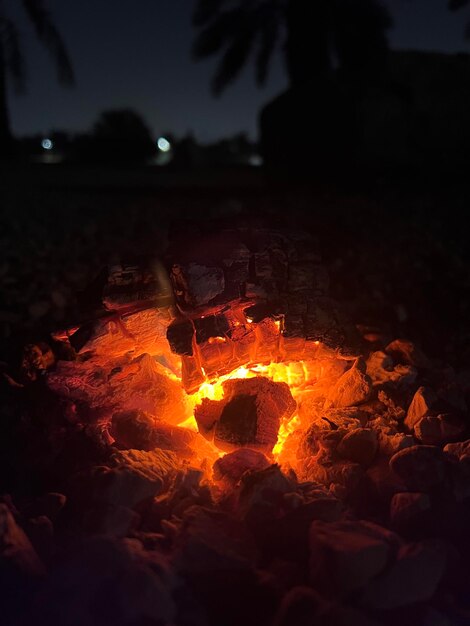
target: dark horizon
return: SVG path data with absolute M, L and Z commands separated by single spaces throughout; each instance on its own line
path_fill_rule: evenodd
M 209 142 L 244 131 L 252 138 L 256 137 L 257 116 L 260 108 L 288 86 L 280 53 L 275 56 L 265 88 L 258 90 L 253 79 L 253 68 L 251 63 L 219 99 L 214 99 L 210 92 L 210 80 L 216 59 L 197 63 L 192 60 L 190 49 L 194 33 L 191 23 L 192 0 L 175 3 L 141 0 L 140 12 L 132 11 L 130 3 L 113 4 L 106 2 L 96 3 L 86 0 L 75 6 L 65 6 L 57 0 L 50 0 L 48 5 L 67 44 L 76 72 L 77 83 L 74 89 L 63 89 L 57 83 L 47 53 L 40 46 L 19 7 L 9 0 L 7 7 L 18 22 L 26 57 L 29 81 L 26 95 L 9 97 L 13 133 L 18 136 L 45 133 L 56 129 L 78 132 L 88 130 L 102 110 L 129 107 L 142 114 L 155 136 L 169 131 L 180 137 L 191 131 L 200 142 Z M 411 49 L 448 52 L 470 52 L 470 44 L 464 40 L 464 29 L 469 10 L 451 13 L 443 0 L 387 0 L 395 24 L 388 34 L 392 49 Z

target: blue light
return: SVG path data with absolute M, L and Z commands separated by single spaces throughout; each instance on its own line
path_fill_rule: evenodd
M 51 150 L 53 147 L 53 143 L 51 139 L 47 138 L 46 138 L 42 140 L 41 145 L 43 149 L 47 150 Z

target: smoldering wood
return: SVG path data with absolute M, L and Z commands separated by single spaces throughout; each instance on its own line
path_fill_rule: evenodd
M 249 379 L 229 379 L 223 383 L 224 398 L 219 401 L 205 399 L 202 403 L 195 408 L 195 417 L 201 432 L 207 437 L 213 440 L 217 447 L 224 450 L 232 450 L 236 448 L 245 446 L 270 452 L 276 443 L 281 420 L 289 418 L 295 410 L 296 404 L 286 383 L 276 383 L 260 376 Z

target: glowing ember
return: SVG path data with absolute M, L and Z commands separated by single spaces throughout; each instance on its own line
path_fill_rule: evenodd
M 260 376 L 270 379 L 274 382 L 285 382 L 289 387 L 292 395 L 298 404 L 302 394 L 313 389 L 318 379 L 324 375 L 325 363 L 313 361 L 297 361 L 263 364 L 257 364 L 239 367 L 228 374 L 219 377 L 215 380 L 203 382 L 196 393 L 188 395 L 188 402 L 192 415 L 180 422 L 179 426 L 198 432 L 198 427 L 194 415 L 195 407 L 199 405 L 205 400 L 221 401 L 224 396 L 223 383 L 228 380 L 248 379 Z M 277 441 L 272 452 L 274 459 L 278 460 L 287 439 L 300 425 L 301 421 L 298 412 L 298 407 L 289 419 L 282 421 L 279 429 Z M 223 338 L 215 338 L 223 343 Z

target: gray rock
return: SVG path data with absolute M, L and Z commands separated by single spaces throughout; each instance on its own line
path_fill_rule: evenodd
M 48 578 L 41 593 L 31 611 L 31 623 L 48 624 L 52 626 L 84 626 L 100 626 L 107 624 L 126 626 L 130 624 L 147 623 L 169 624 L 175 621 L 177 609 L 173 597 L 176 580 L 161 556 L 154 552 L 144 552 L 138 541 L 120 541 L 107 538 L 94 538 L 80 545 L 79 549 L 60 562 Z
M 338 454 L 344 458 L 361 465 L 368 466 L 372 463 L 376 455 L 378 447 L 378 439 L 375 431 L 367 428 L 350 430 L 343 438 L 339 444 L 337 450 Z
M 325 408 L 334 407 L 345 407 L 354 406 L 366 401 L 369 397 L 372 389 L 372 383 L 370 378 L 366 373 L 366 369 L 365 362 L 359 357 L 350 369 L 344 373 L 330 391 L 325 404 Z
M 23 577 L 36 577 L 44 574 L 44 567 L 42 563 L 25 532 L 18 525 L 6 504 L 0 503 L 0 558 L 2 565 L 2 572 L 8 576 L 20 577 L 20 581 Z
M 215 480 L 224 480 L 232 484 L 237 483 L 245 472 L 251 470 L 256 471 L 266 469 L 270 464 L 265 455 L 258 451 L 247 448 L 241 448 L 220 458 L 215 462 L 213 468 Z
M 401 492 L 394 494 L 391 501 L 390 508 L 390 519 L 392 527 L 397 528 L 405 528 L 418 520 L 422 516 L 423 512 L 429 510 L 430 506 L 430 499 L 428 495 L 424 493 Z
M 401 547 L 398 553 L 396 561 L 379 576 L 369 584 L 362 597 L 362 604 L 368 608 L 384 610 L 390 610 L 422 602 L 427 602 L 432 598 L 445 571 L 447 562 L 447 551 L 443 545 L 430 542 L 424 542 L 415 544 L 409 544 Z
M 453 443 L 448 443 L 444 448 L 445 452 L 460 459 L 465 456 L 470 456 L 470 439 L 464 441 Z
M 413 491 L 428 493 L 434 489 L 443 486 L 449 475 L 448 466 L 445 455 L 440 448 L 434 446 L 416 445 L 397 452 L 390 460 L 390 468 L 402 481 L 407 488 Z
M 413 342 L 405 339 L 396 339 L 388 344 L 385 349 L 386 353 L 393 357 L 396 361 L 408 364 L 416 367 L 425 368 L 430 367 L 430 362 L 428 358 Z
M 405 423 L 411 430 L 421 418 L 429 414 L 432 408 L 436 403 L 438 398 L 434 391 L 430 387 L 420 386 L 416 392 L 407 411 L 407 415 L 405 419 Z
M 466 424 L 457 416 L 446 414 L 440 414 L 436 416 L 424 416 L 415 424 L 414 429 L 415 436 L 424 444 L 435 445 L 442 445 L 456 440 L 465 432 Z
M 313 586 L 326 595 L 332 595 L 338 598 L 344 598 L 368 585 L 370 581 L 384 570 L 393 553 L 392 546 L 398 542 L 398 538 L 392 533 L 372 523 L 363 521 L 342 521 L 330 523 L 315 520 L 310 527 L 310 580 Z
M 97 467 L 93 469 L 90 477 L 91 499 L 93 501 L 132 508 L 141 501 L 161 493 L 177 472 L 180 467 L 180 463 L 173 452 L 158 449 L 153 451 L 128 450 L 115 452 L 110 459 L 111 466 Z
M 211 572 L 248 570 L 253 567 L 256 556 L 256 549 L 252 538 L 250 534 L 241 522 L 221 511 L 215 511 L 197 505 L 191 507 L 184 513 L 181 525 L 175 537 L 173 548 L 172 561 L 177 571 L 189 575 L 207 574 Z

